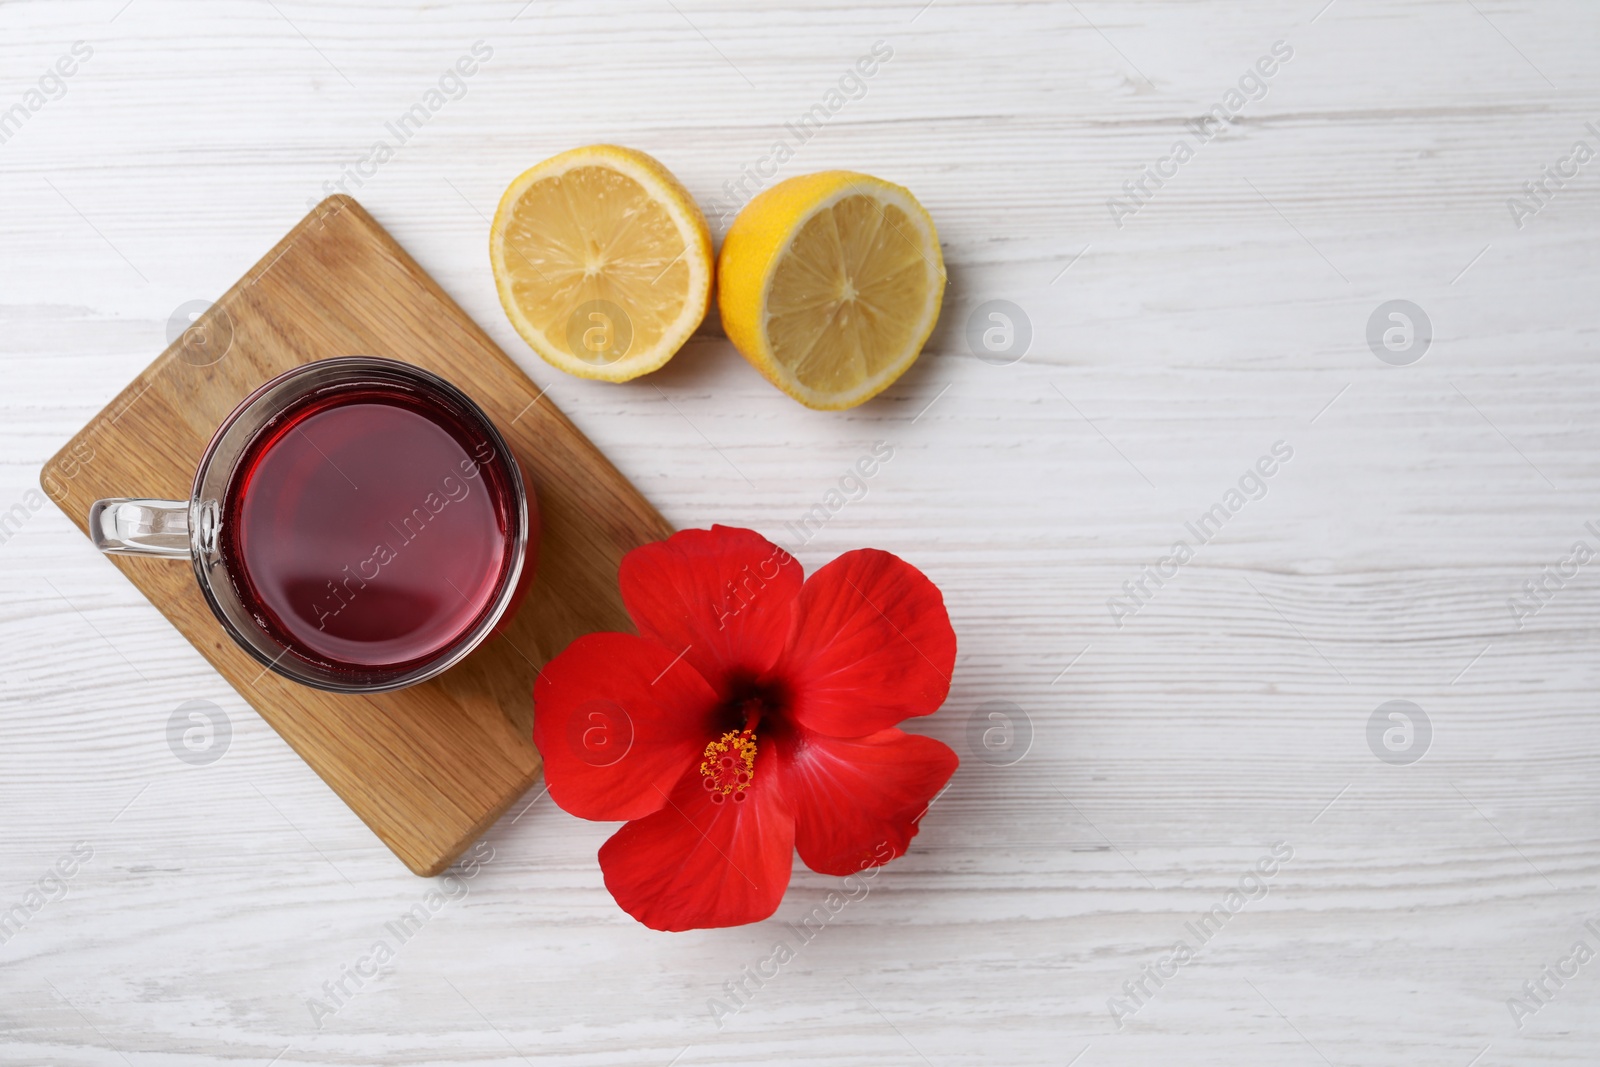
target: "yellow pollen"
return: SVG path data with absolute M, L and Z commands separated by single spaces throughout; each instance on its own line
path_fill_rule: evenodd
M 711 795 L 712 802 L 720 804 L 730 797 L 736 802 L 745 800 L 745 792 L 753 779 L 753 771 L 757 748 L 756 737 L 750 729 L 738 731 L 727 731 L 718 739 L 707 743 L 699 769 L 703 786 Z

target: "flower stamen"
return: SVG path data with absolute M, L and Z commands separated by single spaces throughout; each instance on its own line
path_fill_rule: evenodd
M 757 748 L 756 737 L 750 728 L 737 731 L 727 731 L 718 739 L 707 743 L 699 769 L 703 787 L 709 792 L 712 803 L 721 804 L 730 798 L 737 803 L 746 800 L 745 792 L 753 780 L 753 770 Z

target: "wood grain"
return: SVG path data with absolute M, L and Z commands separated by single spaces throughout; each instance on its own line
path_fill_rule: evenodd
M 43 467 L 40 484 L 82 530 L 92 501 L 109 495 L 186 499 L 200 457 L 217 426 L 256 386 L 297 365 L 336 355 L 376 355 L 403 360 L 440 374 L 475 399 L 505 435 L 537 496 L 542 526 L 534 581 L 521 607 L 501 633 L 439 679 L 402 690 L 368 695 L 333 694 L 304 687 L 263 668 L 227 636 L 207 605 L 188 567 L 174 561 L 117 556 L 110 558 L 411 870 L 429 876 L 444 870 L 536 780 L 541 762 L 531 740 L 531 693 L 538 666 L 583 632 L 630 627 L 615 583 L 617 566 L 626 550 L 671 532 L 660 516 L 355 200 L 341 195 L 325 200 Z

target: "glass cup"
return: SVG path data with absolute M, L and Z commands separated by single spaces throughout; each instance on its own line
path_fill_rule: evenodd
M 266 668 L 301 684 L 324 690 L 369 693 L 407 687 L 434 678 L 462 660 L 506 623 L 531 579 L 538 512 L 513 453 L 485 413 L 462 392 L 438 376 L 397 360 L 356 355 L 319 360 L 293 369 L 257 388 L 221 423 L 200 461 L 188 500 L 114 498 L 99 500 L 90 509 L 88 530 L 101 552 L 188 559 L 213 613 L 234 641 Z M 361 655 L 335 655 L 296 636 L 310 633 L 306 610 L 290 620 L 263 595 L 242 554 L 230 547 L 244 543 L 252 513 L 243 506 L 261 481 L 253 475 L 260 457 L 311 413 L 341 407 L 374 395 L 422 416 L 461 443 L 476 442 L 470 458 L 444 475 L 445 489 L 385 528 L 391 559 L 412 551 L 415 565 L 445 559 L 458 573 L 443 575 L 459 593 L 463 581 L 479 596 L 462 607 L 384 587 L 384 567 L 372 556 L 331 575 L 316 574 L 311 581 L 322 604 L 311 606 L 323 628 L 354 601 L 366 599 L 346 620 L 365 615 L 391 627 L 435 625 L 435 639 L 390 662 Z M 474 515 L 492 514 L 493 522 L 475 542 L 496 545 L 483 558 L 482 573 L 463 576 L 463 554 L 452 553 L 447 539 L 413 550 L 405 538 L 424 535 L 417 527 L 453 505 L 461 517 L 474 480 L 487 499 L 473 503 Z M 294 553 L 296 538 L 335 538 L 342 529 L 318 529 L 314 507 L 307 528 L 264 529 L 254 543 Z M 433 528 L 444 537 L 452 536 L 446 522 Z M 360 640 L 344 643 L 360 650 Z

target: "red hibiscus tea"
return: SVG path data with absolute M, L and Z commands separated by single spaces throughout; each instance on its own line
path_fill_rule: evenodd
M 513 478 L 490 433 L 473 415 L 424 390 L 366 382 L 316 392 L 264 425 L 244 448 L 226 492 L 216 546 L 241 601 L 258 625 L 297 657 L 328 671 L 361 675 L 425 664 L 468 634 L 491 612 L 515 566 L 519 479 Z

